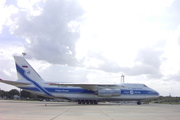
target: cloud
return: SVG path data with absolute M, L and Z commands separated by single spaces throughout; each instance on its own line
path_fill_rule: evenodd
M 179 76 L 180 73 L 180 72 L 179 72 L 178 76 L 176 73 L 176 75 L 172 75 L 167 79 L 165 80 L 169 80 L 172 81 L 170 80 L 176 81 L 180 81 L 180 74 Z
M 164 18 L 162 22 L 165 22 L 167 26 L 167 27 L 170 31 L 170 28 L 172 30 L 176 30 L 178 26 L 180 23 L 180 19 L 179 14 L 180 16 L 179 10 L 180 12 L 179 4 L 180 6 L 180 1 L 178 0 L 174 0 L 174 3 L 173 1 L 171 6 L 166 8 L 166 14 L 164 14 L 163 18 Z
M 149 76 L 154 77 L 162 77 L 162 75 L 160 71 L 161 61 L 161 56 L 163 53 L 163 51 L 157 50 L 154 48 L 147 48 L 139 50 L 139 52 L 137 56 L 136 61 L 138 63 L 139 63 L 141 64 L 136 66 L 132 69 L 135 69 L 132 71 L 136 71 L 140 73 L 138 74 L 149 74 Z
M 137 56 L 137 57 L 135 61 L 134 60 L 135 64 L 132 68 L 124 68 L 125 72 L 126 70 L 127 75 L 134 75 L 132 76 L 141 75 L 145 75 L 149 78 L 161 78 L 163 76 L 160 70 L 161 62 L 161 56 L 163 53 L 164 52 L 160 50 L 156 50 L 155 47 L 151 47 L 153 48 L 148 48 L 140 49 Z
M 75 82 L 84 83 L 88 81 L 87 76 L 87 75 L 90 71 L 82 69 L 74 69 L 73 67 L 61 66 L 57 66 L 53 65 L 51 66 L 47 69 L 46 69 L 39 73 L 43 76 L 44 79 L 45 77 L 45 80 L 50 81 L 66 82 Z M 53 75 L 53 79 L 52 77 Z M 55 72 L 52 72 L 53 71 Z
M 66 64 L 70 66 L 75 66 L 79 65 L 79 63 L 75 56 L 76 52 L 75 49 L 75 45 L 80 35 L 79 31 L 79 27 L 80 27 L 79 21 L 84 13 L 84 11 L 77 1 L 75 0 L 49 0 L 44 3 L 44 6 L 42 12 L 37 16 L 30 15 L 29 16 L 28 11 L 21 11 L 18 13 L 18 17 L 15 18 L 15 23 L 13 27 L 11 29 L 15 35 L 25 38 L 27 42 L 25 45 L 26 50 L 24 51 L 28 53 L 28 57 L 30 57 L 41 60 L 45 60 L 51 63 L 57 64 L 61 64 L 65 65 Z M 38 4 L 36 4 L 36 7 L 38 7 Z
M 164 81 L 175 81 L 179 82 L 180 80 L 180 70 L 179 70 L 175 73 L 173 73 L 163 78 Z
M 10 5 L 8 6 L 7 7 L 6 2 L 7 1 L 4 0 L 0 1 L 0 12 L 1 16 L 0 23 L 0 34 L 2 34 L 2 30 L 4 25 L 9 24 L 8 21 L 9 23 L 8 19 L 11 15 L 13 13 L 17 13 L 18 11 L 18 10 L 14 5 Z
M 1 73 L 0 79 L 13 80 L 15 80 L 16 76 L 15 68 L 13 59 L 11 56 L 11 60 L 7 55 L 3 55 L 2 51 L 0 49 L 0 58 L 1 56 L 0 63 L 0 67 L 1 65 L 0 71 L 0 75 Z
M 156 50 L 155 47 L 151 47 L 153 48 L 148 48 L 140 49 L 137 55 L 137 57 L 134 62 L 134 66 L 130 67 L 124 66 L 125 67 L 121 67 L 124 65 L 118 63 L 114 61 L 109 58 L 106 58 L 106 57 L 102 55 L 102 53 L 89 52 L 88 57 L 89 57 L 88 59 L 96 58 L 98 60 L 102 62 L 98 64 L 98 67 L 94 67 L 93 65 L 88 66 L 87 68 L 90 69 L 96 69 L 101 70 L 106 72 L 115 73 L 121 72 L 127 75 L 132 76 L 145 75 L 149 78 L 160 78 L 163 76 L 160 70 L 161 62 L 161 56 L 163 53 L 164 52 L 160 50 Z

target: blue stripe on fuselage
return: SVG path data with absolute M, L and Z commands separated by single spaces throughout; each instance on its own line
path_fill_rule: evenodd
M 45 89 L 49 92 L 54 93 L 59 93 L 74 94 L 94 94 L 94 93 L 93 91 L 89 91 L 85 89 L 81 88 L 58 88 L 60 87 L 56 88 L 51 88 L 47 87 L 49 88 L 43 88 Z M 143 90 L 126 90 L 122 89 L 121 92 L 122 95 L 158 95 L 158 93 L 153 91 Z M 29 90 L 37 92 L 39 92 L 39 89 L 38 89 L 34 87 L 27 87 L 25 88 L 25 87 L 21 89 L 24 89 Z
M 25 75 L 25 70 L 23 70 L 20 66 L 16 64 L 16 66 L 18 73 L 22 75 L 25 79 L 34 84 L 39 90 L 43 92 L 47 95 L 50 96 L 54 96 L 49 93 L 42 87 L 37 83 L 36 82 L 32 80 L 28 77 Z
M 83 93 L 90 94 L 94 94 L 94 92 L 93 91 L 89 91 L 85 89 L 79 88 L 43 88 L 45 89 L 49 92 L 54 93 L 69 93 L 76 94 Z M 29 90 L 37 92 L 40 92 L 40 90 L 34 87 L 21 87 L 21 89 Z

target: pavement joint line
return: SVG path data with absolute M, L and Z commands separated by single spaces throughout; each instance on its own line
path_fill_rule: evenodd
M 96 110 L 97 109 L 106 116 L 110 118 L 111 120 L 115 120 L 109 116 L 104 112 L 98 108 L 96 106 Z
M 65 113 L 71 109 L 73 108 L 71 106 L 70 108 L 63 112 L 59 114 L 51 119 L 49 120 L 53 120 Z

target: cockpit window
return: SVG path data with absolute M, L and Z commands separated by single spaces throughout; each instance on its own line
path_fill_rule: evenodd
M 142 86 L 147 87 L 145 84 Z

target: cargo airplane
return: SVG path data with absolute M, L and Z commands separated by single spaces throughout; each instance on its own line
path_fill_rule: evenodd
M 132 84 L 128 83 L 116 84 L 110 84 L 80 83 L 61 83 L 44 81 L 41 77 L 31 66 L 23 57 L 18 56 L 14 56 L 18 79 L 17 81 L 4 80 L 0 79 L 0 82 L 15 86 L 19 88 L 39 95 L 44 96 L 51 98 L 67 99 L 70 100 L 78 102 L 78 104 L 98 104 L 98 102 L 105 101 L 137 101 L 138 106 L 139 105 L 141 104 L 141 100 L 156 98 L 159 96 L 159 93 L 151 88 L 147 87 L 145 84 Z

